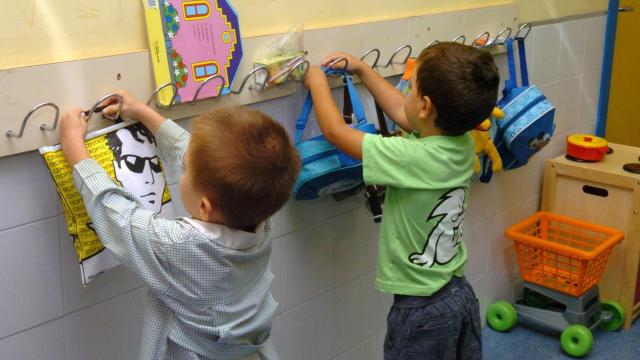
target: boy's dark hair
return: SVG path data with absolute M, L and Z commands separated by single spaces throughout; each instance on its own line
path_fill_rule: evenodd
M 134 140 L 140 143 L 148 142 L 157 146 L 156 140 L 153 134 L 144 126 L 140 123 L 136 123 L 126 127 L 124 129 L 130 132 Z M 117 136 L 117 131 L 111 133 L 107 135 L 108 144 L 114 155 L 115 161 L 119 163 L 122 158 L 122 140 Z M 146 138 L 146 140 L 142 138 Z
M 244 107 L 224 107 L 200 115 L 192 124 L 192 137 L 189 147 L 190 155 L 188 159 L 192 172 L 193 185 L 206 196 L 219 208 L 228 226 L 238 229 L 252 228 L 272 215 L 284 205 L 289 197 L 300 168 L 300 158 L 284 127 L 262 112 Z
M 499 83 L 499 75 L 492 56 L 488 52 L 455 42 L 442 42 L 423 50 L 417 59 L 416 84 L 419 96 L 428 96 L 431 100 L 435 107 L 437 115 L 435 125 L 447 135 L 458 136 L 474 128 L 490 115 L 496 103 Z

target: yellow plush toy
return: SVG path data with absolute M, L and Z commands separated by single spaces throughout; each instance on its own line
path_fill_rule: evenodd
M 474 148 L 475 157 L 474 162 L 474 174 L 479 174 L 481 167 L 479 155 L 484 152 L 491 159 L 493 172 L 497 172 L 502 170 L 502 162 L 496 148 L 491 139 L 489 130 L 491 126 L 491 121 L 487 119 L 470 132 L 475 145 Z M 496 119 L 502 119 L 504 115 L 503 111 L 496 107 L 494 107 L 491 116 Z

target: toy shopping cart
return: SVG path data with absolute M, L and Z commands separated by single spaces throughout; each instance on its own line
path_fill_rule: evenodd
M 600 301 L 597 283 L 605 270 L 607 259 L 613 247 L 623 240 L 624 235 L 621 231 L 546 212 L 539 212 L 506 230 L 506 235 L 514 241 L 519 265 L 524 284 L 523 297 L 512 304 L 506 301 L 499 301 L 489 306 L 487 313 L 487 322 L 490 327 L 498 331 L 505 332 L 514 327 L 518 318 L 561 333 L 560 341 L 562 349 L 570 356 L 583 357 L 589 353 L 593 344 L 592 328 L 598 327 L 607 330 L 618 330 L 623 324 L 624 316 L 622 307 L 615 301 Z

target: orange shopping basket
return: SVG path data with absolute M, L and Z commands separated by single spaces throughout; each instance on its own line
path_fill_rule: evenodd
M 625 235 L 619 230 L 593 224 L 568 217 L 546 212 L 539 212 L 519 223 L 512 226 L 506 230 L 506 236 L 514 240 L 520 269 L 523 280 L 574 296 L 580 296 L 588 290 L 598 282 L 604 271 L 608 257 L 614 245 L 620 243 Z

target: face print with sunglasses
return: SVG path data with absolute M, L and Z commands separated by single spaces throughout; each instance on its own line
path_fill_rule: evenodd
M 116 179 L 128 190 L 134 194 L 144 207 L 157 213 L 161 212 L 163 194 L 165 187 L 165 180 L 156 151 L 156 141 L 152 134 L 140 124 L 135 124 L 109 134 L 108 140 L 115 157 L 113 162 Z

